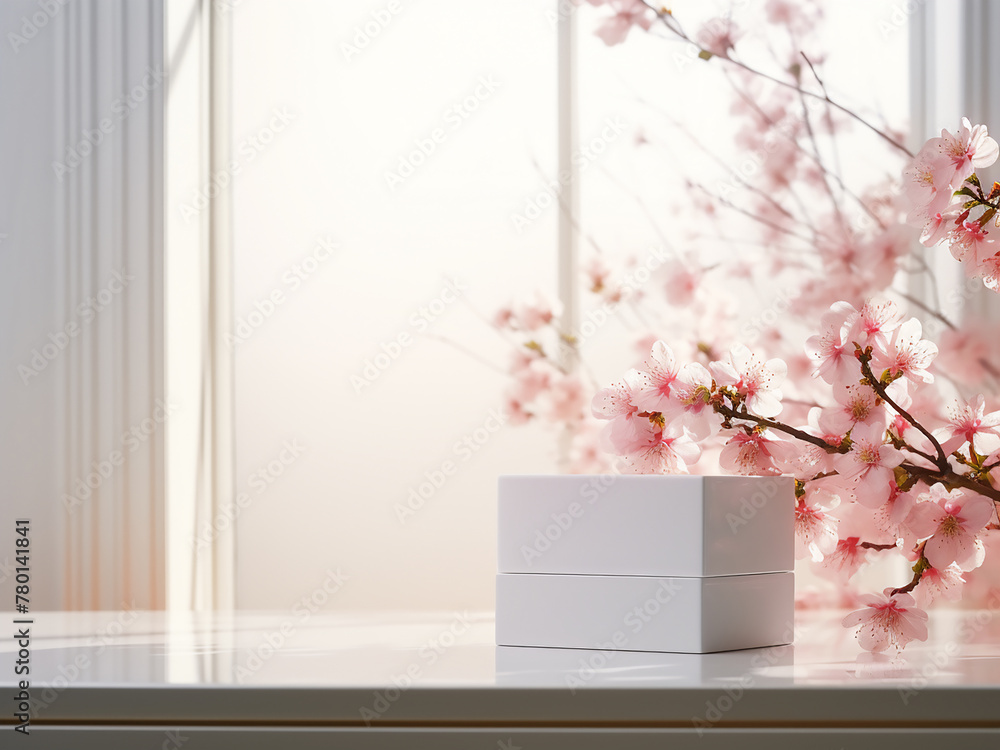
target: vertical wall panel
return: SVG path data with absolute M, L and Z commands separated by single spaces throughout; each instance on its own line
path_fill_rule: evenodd
M 9 532 L 8 514 L 32 516 L 35 528 L 37 608 L 106 609 L 162 607 L 164 600 L 163 535 L 163 425 L 156 420 L 157 401 L 163 398 L 162 235 L 162 128 L 153 125 L 162 117 L 165 82 L 149 73 L 162 67 L 163 3 L 81 0 L 46 6 L 23 0 L 0 5 L 0 92 L 5 106 L 0 144 L 0 166 L 8 177 L 0 193 L 0 231 L 18 239 L 0 248 L 4 320 L 0 389 L 4 411 L 0 434 L 4 472 L 16 494 L 12 504 L 4 500 L 0 534 Z M 36 350 L 38 374 L 26 374 Z M 9 33 L 27 37 L 15 50 Z

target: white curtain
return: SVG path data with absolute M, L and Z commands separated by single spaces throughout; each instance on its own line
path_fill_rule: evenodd
M 165 80 L 162 62 L 162 4 L 78 0 L 59 7 L 49 29 L 41 28 L 30 44 L 49 45 L 48 53 L 56 59 L 53 221 L 57 227 L 54 299 L 65 340 L 57 326 L 54 346 L 65 344 L 58 361 L 55 462 L 60 479 L 59 515 L 63 523 L 64 566 L 61 575 L 63 608 L 104 610 L 162 608 L 165 602 L 164 533 L 164 438 L 166 426 L 178 409 L 165 394 L 163 372 L 162 118 Z M 27 2 L 29 19 L 40 22 L 39 5 Z

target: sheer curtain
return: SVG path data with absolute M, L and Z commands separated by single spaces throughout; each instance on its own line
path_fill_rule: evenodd
M 4 410 L 0 438 L 6 494 L 0 515 L 9 530 L 14 516 L 32 520 L 33 609 L 88 609 L 161 608 L 164 604 L 164 428 L 175 412 L 164 390 L 162 338 L 162 118 L 166 81 L 162 65 L 162 3 L 80 0 L 67 3 L 6 2 L 0 8 L 0 24 L 7 32 L 0 54 L 0 84 L 5 104 L 0 135 L 0 162 L 5 175 L 0 202 L 0 233 L 7 235 L 0 252 L 0 295 L 4 305 L 2 386 Z

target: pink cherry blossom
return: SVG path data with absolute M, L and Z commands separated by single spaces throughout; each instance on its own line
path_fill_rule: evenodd
M 790 459 L 794 464 L 792 471 L 796 476 L 814 476 L 818 474 L 825 474 L 833 471 L 833 454 L 819 446 L 809 443 L 802 445 L 796 453 Z M 826 412 L 818 407 L 814 407 L 809 410 L 807 417 L 808 423 L 803 429 L 806 433 L 820 438 L 827 444 L 831 446 L 839 446 L 843 439 L 844 433 L 834 430 L 827 419 Z
M 1000 292 L 1000 252 L 985 259 L 975 271 L 982 276 L 984 285 L 989 289 L 995 292 Z
M 639 411 L 634 402 L 635 395 L 646 384 L 646 376 L 637 370 L 632 369 L 625 374 L 624 378 L 597 392 L 592 399 L 592 410 L 593 416 L 599 419 L 613 419 L 620 416 L 631 415 Z
M 979 385 L 986 376 L 985 363 L 989 362 L 990 355 L 995 348 L 994 343 L 1000 335 L 1000 331 L 979 323 L 973 328 L 946 329 L 941 335 L 938 344 L 940 352 L 935 364 L 953 379 L 965 385 Z
M 877 352 L 887 347 L 892 333 L 900 326 L 901 313 L 896 304 L 889 300 L 879 301 L 869 300 L 862 307 L 860 311 L 849 322 L 849 328 L 846 338 L 849 344 L 857 343 L 863 348 L 870 346 Z
M 870 425 L 858 424 L 851 434 L 852 445 L 849 453 L 836 456 L 833 463 L 842 478 L 854 481 L 854 492 L 858 501 L 867 507 L 877 508 L 886 501 L 890 483 L 894 480 L 893 469 L 904 461 L 904 456 L 900 451 L 884 442 L 885 427 L 878 423 Z
M 706 395 L 710 392 L 712 381 L 711 375 L 706 368 L 698 363 L 688 363 L 682 367 L 672 385 L 672 397 L 662 411 L 664 418 L 670 422 L 677 418 L 691 433 L 694 440 L 702 441 L 718 430 L 718 423 L 713 409 L 706 399 Z
M 932 567 L 924 570 L 921 576 L 919 584 L 913 591 L 914 596 L 918 604 L 923 607 L 939 600 L 954 601 L 960 600 L 962 595 L 962 584 L 966 583 L 962 569 L 954 563 L 942 569 Z
M 527 423 L 533 415 L 525 409 L 524 405 L 521 401 L 514 397 L 510 397 L 505 400 L 504 411 L 508 422 L 512 425 L 521 425 Z
M 553 323 L 558 311 L 559 305 L 550 303 L 542 294 L 538 292 L 535 304 L 520 304 L 515 307 L 512 314 L 512 322 L 520 331 L 536 331 Z
M 691 258 L 672 261 L 665 267 L 666 275 L 665 291 L 667 298 L 672 305 L 682 307 L 690 305 L 693 301 L 696 293 L 702 282 L 703 272 Z
M 728 362 L 720 361 L 710 363 L 711 372 L 720 385 L 731 386 L 744 397 L 747 408 L 756 415 L 767 418 L 773 417 L 780 413 L 782 392 L 779 387 L 786 377 L 787 367 L 781 359 L 771 359 L 763 362 L 744 345 L 735 345 L 730 349 Z
M 932 383 L 935 377 L 927 370 L 939 351 L 933 342 L 922 338 L 922 324 L 915 318 L 911 318 L 899 326 L 893 333 L 892 339 L 884 350 L 875 350 L 872 361 L 872 369 L 877 378 L 882 372 L 887 370 L 894 376 L 902 376 L 913 382 Z
M 995 162 L 1000 151 L 997 142 L 989 136 L 985 125 L 972 126 L 968 118 L 963 117 L 959 131 L 954 134 L 946 130 L 942 130 L 941 137 L 929 140 L 925 147 L 936 155 L 935 165 L 942 182 L 953 185 L 956 189 L 971 175 L 974 170 L 986 168 Z
M 857 379 L 859 372 L 857 361 L 854 355 L 854 349 L 846 339 L 845 323 L 849 316 L 858 312 L 848 302 L 836 302 L 822 317 L 820 324 L 822 333 L 810 337 L 806 343 L 807 354 L 817 365 L 816 375 L 829 383 L 846 383 Z
M 837 405 L 824 410 L 824 424 L 834 433 L 842 436 L 859 424 L 869 425 L 876 424 L 884 429 L 888 424 L 888 412 L 873 389 L 866 384 L 857 383 L 850 385 L 838 385 L 834 387 L 833 394 Z
M 778 440 L 772 431 L 757 429 L 748 434 L 743 430 L 738 430 L 726 444 L 720 453 L 719 460 L 722 467 L 735 473 L 746 475 L 776 475 L 782 473 L 778 465 L 785 460 L 788 453 L 788 444 Z
M 838 520 L 829 512 L 839 504 L 839 498 L 826 490 L 811 489 L 796 504 L 794 525 L 795 533 L 795 559 L 802 559 L 809 557 L 815 562 L 820 562 L 828 555 L 834 552 L 838 542 L 837 528 Z
M 542 362 L 536 362 L 530 366 L 522 369 L 516 373 L 514 383 L 511 390 L 514 397 L 522 402 L 527 403 L 532 401 L 549 388 L 554 370 L 548 365 Z
M 514 315 L 513 310 L 509 307 L 503 307 L 496 311 L 492 322 L 494 326 L 501 329 L 510 328 Z
M 954 258 L 964 263 L 972 275 L 991 257 L 997 253 L 997 248 L 989 223 L 982 226 L 978 220 L 967 219 L 959 223 L 951 225 L 947 238 L 950 245 L 950 250 Z
M 566 422 L 578 421 L 583 418 L 586 401 L 586 396 L 583 384 L 579 377 L 571 375 L 564 375 L 556 379 L 549 392 L 550 412 L 549 416 L 552 420 Z
M 955 562 L 964 568 L 966 564 L 973 562 L 978 553 L 976 542 L 979 534 L 995 512 L 993 502 L 984 496 L 976 494 L 966 494 L 960 490 L 949 491 L 937 483 L 912 509 L 905 522 L 918 538 L 929 538 L 924 547 L 924 555 L 932 566 L 941 569 Z
M 897 539 L 902 539 L 903 548 L 911 548 L 916 542 L 916 538 L 905 524 L 907 516 L 916 503 L 917 491 L 902 492 L 894 480 L 889 487 L 888 499 L 874 511 L 873 520 L 877 528 Z
M 541 355 L 535 350 L 521 348 L 516 350 L 512 353 L 509 368 L 511 374 L 516 375 L 524 370 L 529 368 L 534 362 L 540 359 Z
M 928 637 L 926 623 L 928 618 L 926 612 L 918 608 L 913 597 L 905 593 L 893 593 L 893 588 L 886 588 L 882 594 L 863 595 L 860 599 L 865 608 L 848 614 L 842 621 L 843 626 L 849 628 L 860 626 L 857 636 L 859 644 L 866 650 L 874 652 L 882 652 L 890 648 L 899 650 L 912 640 L 923 641 Z
M 702 48 L 720 57 L 728 57 L 730 50 L 734 49 L 735 43 L 741 35 L 740 31 L 736 28 L 730 18 L 717 17 L 709 20 L 698 32 L 697 39 Z
M 639 474 L 688 474 L 687 465 L 697 462 L 701 453 L 700 448 L 690 438 L 687 432 L 682 428 L 672 425 L 660 427 L 646 419 L 636 418 L 635 423 L 635 436 L 631 444 L 622 453 L 625 466 L 629 472 Z
M 852 577 L 867 560 L 868 550 L 859 546 L 860 538 L 856 536 L 851 536 L 844 539 L 839 539 L 835 548 L 830 554 L 826 555 L 817 571 L 822 575 L 838 580 L 846 581 Z
M 966 444 L 970 444 L 978 454 L 985 456 L 1000 448 L 1000 411 L 985 413 L 986 404 L 984 396 L 980 394 L 971 399 L 964 405 L 958 406 L 943 432 L 944 439 L 943 446 L 946 452 L 950 453 Z
M 606 4 L 614 10 L 614 14 L 606 19 L 596 32 L 597 36 L 609 46 L 620 44 L 625 41 L 631 28 L 635 25 L 647 31 L 652 25 L 651 9 L 640 0 L 588 0 L 591 4 L 596 5 Z
M 801 3 L 790 0 L 768 0 L 765 6 L 765 11 L 768 22 L 792 30 L 795 34 L 802 35 L 811 29 L 815 24 L 820 12 L 815 6 L 805 6 Z
M 635 403 L 640 411 L 661 412 L 668 407 L 672 386 L 678 375 L 679 367 L 673 352 L 663 341 L 656 341 L 651 348 L 650 355 L 646 358 L 644 371 L 646 376 L 644 384 L 635 395 Z
M 584 273 L 588 281 L 588 285 L 591 292 L 595 293 L 599 293 L 603 291 L 610 277 L 610 271 L 602 259 L 598 256 L 593 256 L 584 268 Z
M 945 208 L 939 208 L 935 206 L 915 207 L 907 217 L 907 224 L 921 228 L 920 243 L 928 247 L 932 247 L 944 240 L 955 226 L 955 222 L 961 211 L 961 204 Z
M 929 214 L 940 213 L 950 202 L 952 197 L 953 189 L 947 176 L 943 175 L 935 159 L 922 151 L 904 172 L 906 197 L 913 205 L 922 209 Z

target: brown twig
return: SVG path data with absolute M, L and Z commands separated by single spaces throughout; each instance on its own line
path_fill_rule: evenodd
M 727 55 L 719 56 L 703 48 L 688 36 L 679 26 L 670 23 L 668 19 L 669 14 L 653 6 L 646 0 L 642 0 L 643 4 L 653 10 L 657 17 L 669 31 L 688 43 L 694 44 L 701 52 L 721 59 L 751 74 L 785 88 L 802 93 L 807 96 L 823 101 L 842 112 L 873 132 L 892 146 L 911 158 L 915 155 L 902 144 L 895 140 L 890 135 L 845 106 L 833 101 L 825 91 L 821 94 L 802 89 L 800 85 L 787 82 L 750 66 Z
M 938 457 L 935 462 L 942 473 L 947 473 L 949 468 L 947 456 L 940 443 L 929 431 L 888 395 L 886 387 L 874 375 L 869 364 L 871 358 L 870 347 L 862 353 L 859 346 L 858 357 L 861 364 L 861 369 L 866 381 L 880 397 L 908 422 L 929 440 L 934 447 Z

